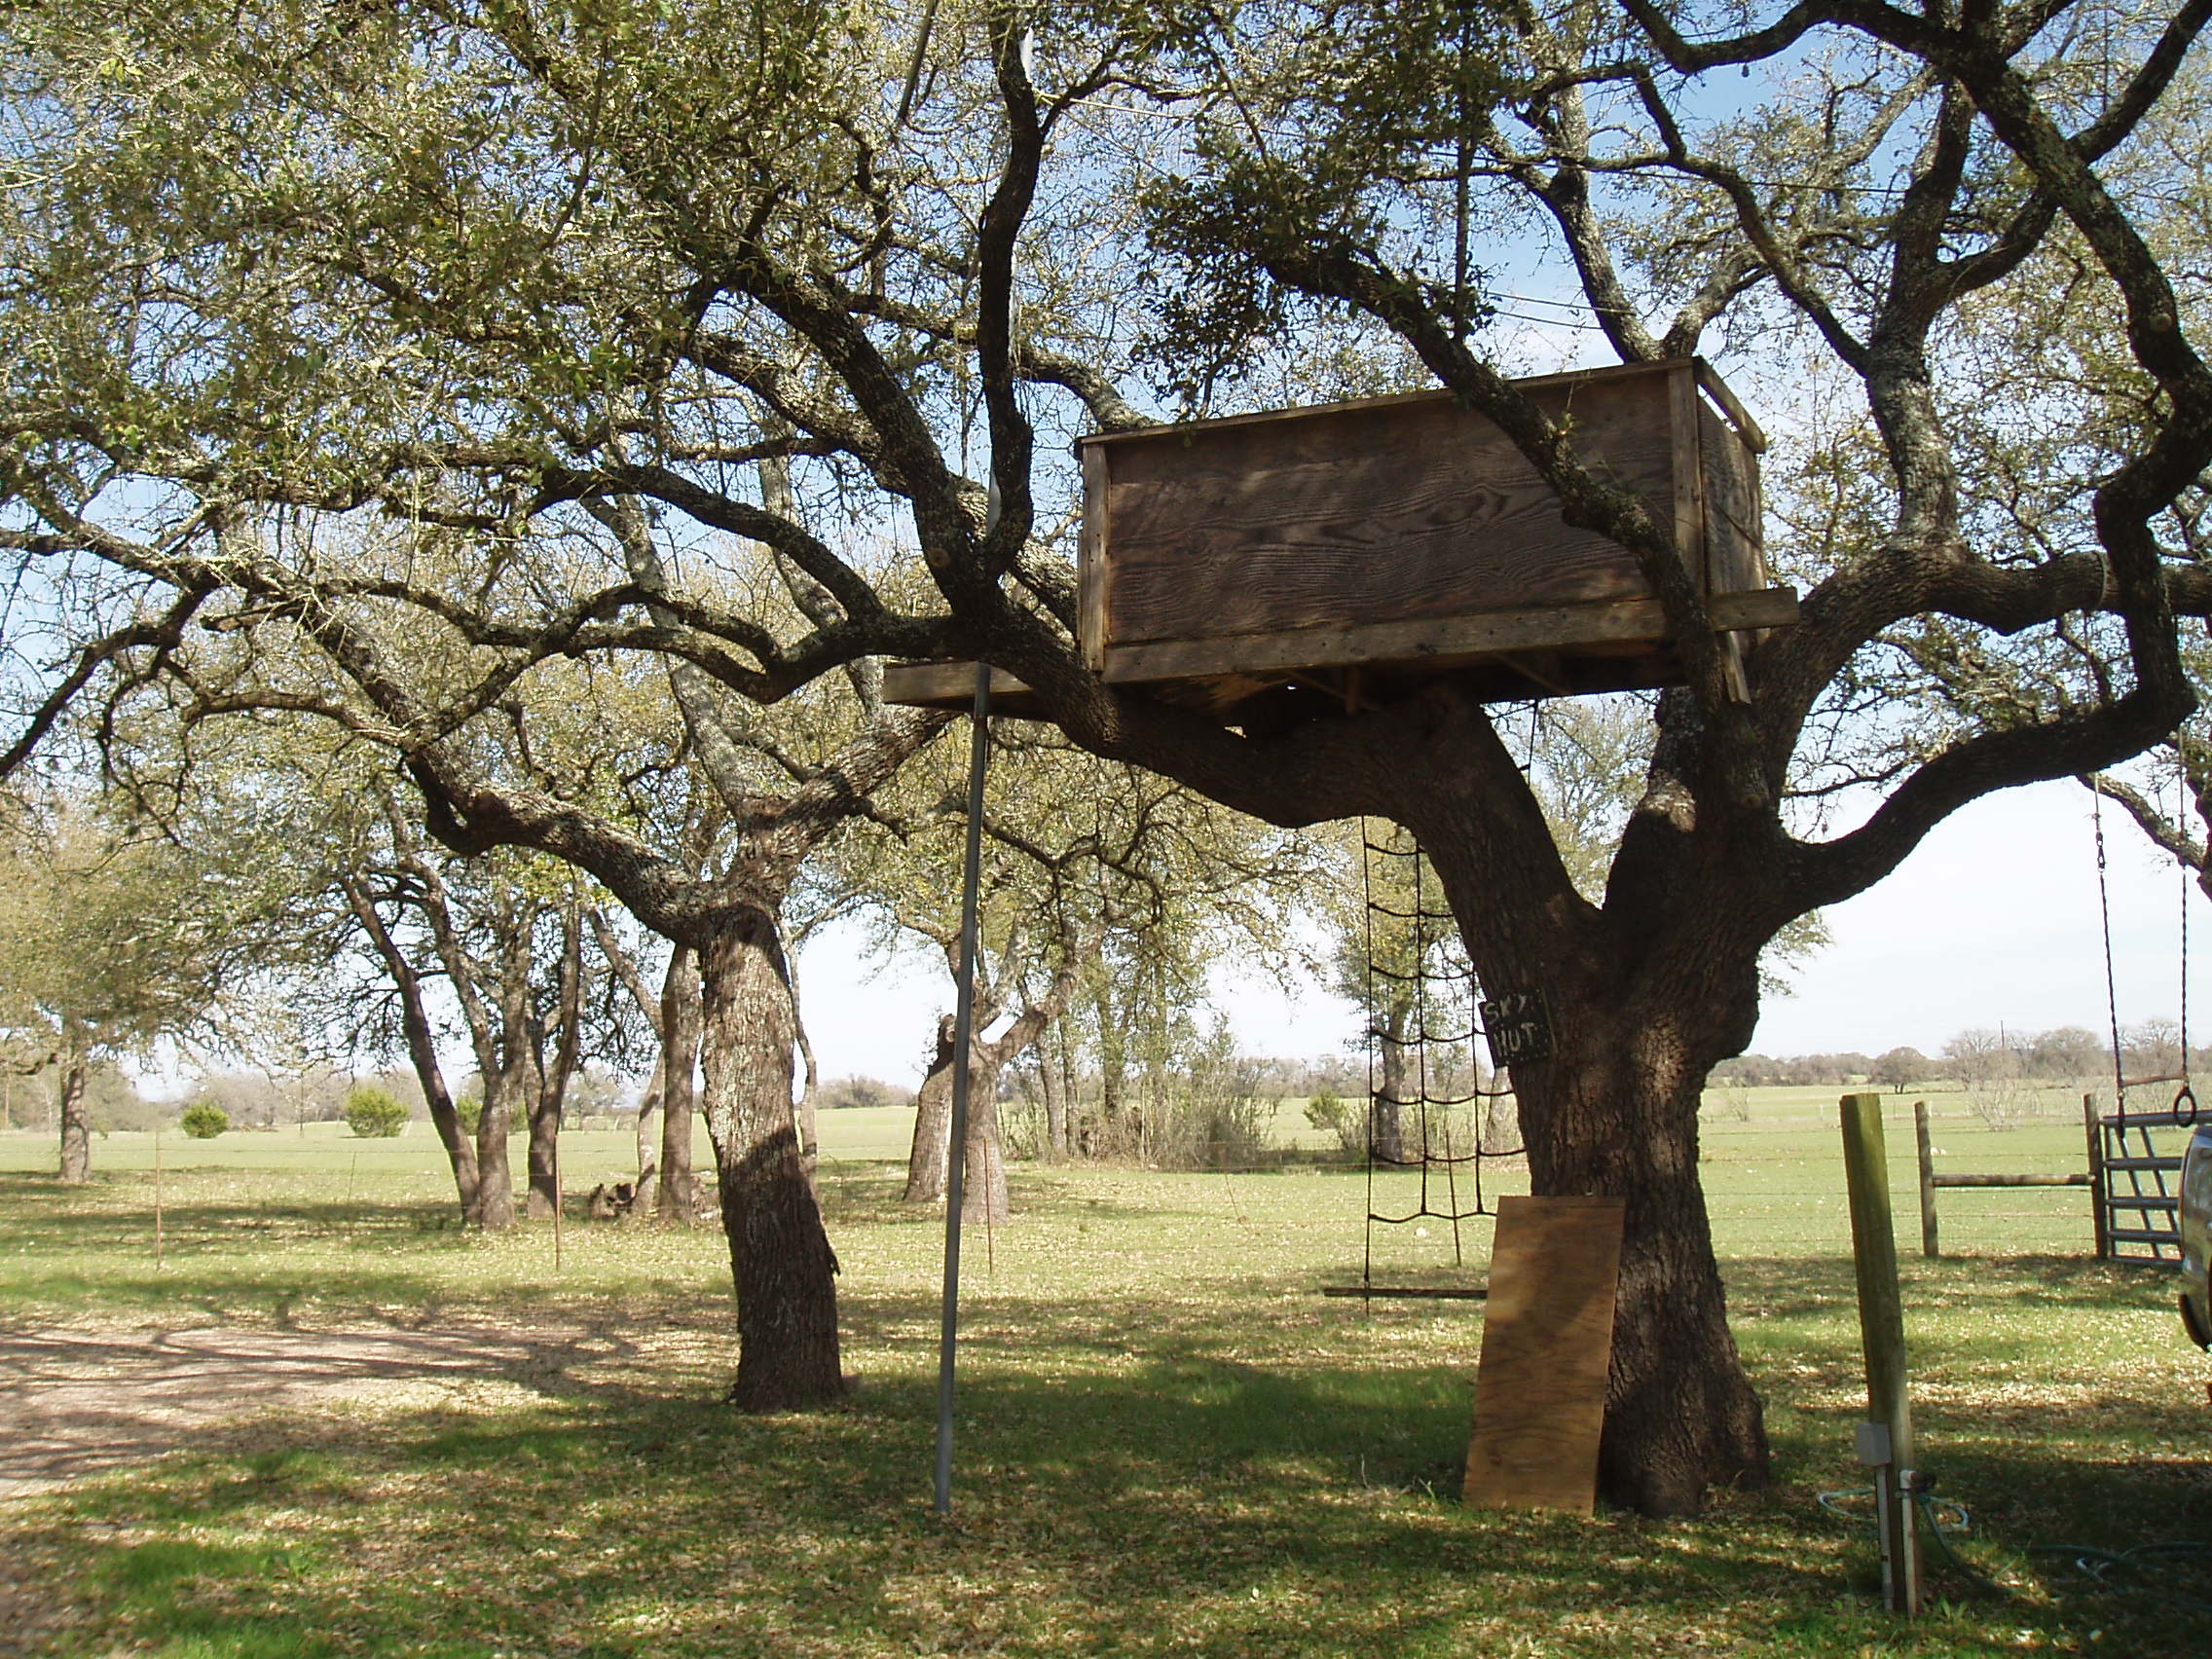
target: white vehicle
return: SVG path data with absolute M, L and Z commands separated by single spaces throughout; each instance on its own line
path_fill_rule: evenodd
M 2189 1337 L 2200 1347 L 2212 1348 L 2212 1287 L 2208 1287 L 2208 1255 L 2212 1255 L 2212 1124 L 2199 1124 L 2194 1131 L 2184 1157 L 2178 1206 L 2178 1226 L 2182 1252 L 2180 1312 Z

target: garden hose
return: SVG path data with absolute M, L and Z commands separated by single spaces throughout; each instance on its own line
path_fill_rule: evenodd
M 2212 1589 L 2212 1543 L 2185 1540 L 2157 1540 L 2116 1551 L 2076 1544 L 2030 1545 L 2028 1555 L 2057 1557 L 2069 1562 L 2079 1573 L 2105 1588 L 2124 1594 L 2142 1594 L 2197 1611 L 2212 1612 L 2212 1595 L 2190 1593 L 2170 1587 L 2174 1565 L 2187 1564 L 2195 1567 L 2193 1578 L 2197 1586 Z
M 2117 1551 L 2080 1544 L 2042 1544 L 2027 1546 L 2026 1555 L 2065 1560 L 2082 1576 L 2117 1593 L 2144 1595 L 2194 1610 L 2212 1612 L 2212 1596 L 2171 1588 L 2176 1567 L 2194 1567 L 2193 1581 L 2212 1591 L 2212 1541 L 2155 1540 Z M 1963 1503 L 1932 1497 L 1933 1482 L 1925 1477 L 1916 1479 L 1909 1492 L 1929 1537 L 1947 1564 L 1967 1578 L 2001 1596 L 2011 1592 L 1960 1556 L 1949 1544 L 1948 1535 L 1971 1530 L 1971 1515 Z M 1825 1491 L 1816 1497 L 1821 1506 L 1844 1520 L 1871 1530 L 1879 1521 L 1869 1510 L 1877 1495 L 1875 1487 Z

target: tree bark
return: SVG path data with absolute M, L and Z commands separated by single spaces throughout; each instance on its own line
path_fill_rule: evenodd
M 963 1163 L 963 1218 L 998 1223 L 1009 1219 L 1010 1212 L 996 1098 L 999 1079 L 1009 1056 L 998 1053 L 1000 1044 L 972 1044 L 969 1106 Z M 951 1100 L 953 1077 L 952 1017 L 941 1016 L 938 1049 L 918 1095 L 915 1136 L 910 1153 L 905 1200 L 912 1202 L 940 1202 L 947 1194 L 952 1125 Z
M 560 1124 L 561 1102 L 549 1088 L 536 1091 L 528 1106 L 528 1155 L 526 1215 L 535 1220 L 550 1218 L 557 1197 L 554 1179 Z
M 583 975 L 581 952 L 582 923 L 580 908 L 571 902 L 562 910 L 563 950 L 557 1000 L 553 1064 L 548 1069 L 537 1059 L 533 1068 L 537 1086 L 531 1107 L 530 1191 L 529 1213 L 535 1220 L 551 1216 L 560 1201 L 558 1171 L 558 1140 L 563 1125 L 566 1092 L 580 1060 Z
M 998 1056 L 996 1062 L 972 1070 L 965 1140 L 962 1215 L 964 1223 L 1002 1225 L 1012 1218 L 998 1109 L 999 1085 L 1007 1058 Z
M 90 1180 L 89 1123 L 86 1098 L 87 1061 L 81 1049 L 72 1048 L 66 1056 L 59 1084 L 59 1147 L 58 1179 L 65 1184 L 84 1184 Z
M 460 1119 L 438 1058 L 434 1031 L 424 1005 L 420 975 L 384 920 L 365 885 L 350 875 L 341 875 L 341 888 L 350 909 L 371 942 L 400 997 L 402 1023 L 411 1062 L 455 1181 L 458 1201 L 465 1220 L 473 1210 L 479 1176 L 476 1153 Z
M 658 1152 L 661 1124 L 657 1115 L 661 1109 L 663 1057 L 656 1057 L 654 1070 L 642 1095 L 635 1132 L 638 1172 L 631 1212 L 642 1215 L 653 1213 L 658 1201 Z
M 662 997 L 662 1132 L 656 1214 L 689 1224 L 696 1218 L 698 1205 L 691 1153 L 696 1088 L 695 1076 L 701 1053 L 702 993 L 699 958 L 690 946 L 675 944 L 664 981 Z M 791 1064 L 788 1053 L 783 1062 L 787 1073 Z
M 1068 1154 L 1069 1093 L 1064 1022 L 1055 1019 L 1049 1039 L 1041 1048 L 1039 1058 L 1039 1076 L 1047 1121 L 1047 1144 L 1050 1157 L 1055 1161 L 1064 1161 Z
M 1729 1328 L 1698 1168 L 1698 1108 L 1708 1064 L 1694 991 L 1617 1006 L 1553 1001 L 1562 1048 L 1550 1060 L 1522 1066 L 1522 1124 L 1529 1147 L 1531 1191 L 1545 1195 L 1613 1195 L 1628 1199 L 1600 1483 L 1609 1498 L 1653 1515 L 1696 1513 L 1710 1484 L 1765 1485 L 1769 1471 L 1760 1402 L 1750 1384 Z
M 940 1201 L 947 1188 L 951 1119 L 951 1088 L 954 1057 L 954 1021 L 952 1015 L 940 1015 L 934 1055 L 917 1094 L 916 1121 L 909 1156 L 908 1176 L 903 1196 L 905 1201 L 919 1203 Z
M 1760 884 L 1748 860 L 1710 846 L 1689 859 L 1617 872 L 1607 912 L 1563 903 L 1539 917 L 1499 904 L 1495 889 L 1514 880 L 1494 839 L 1475 858 L 1461 819 L 1422 825 L 1422 842 L 1444 882 L 1487 992 L 1541 990 L 1549 1009 L 1554 1050 L 1548 1057 L 1519 1059 L 1511 1069 L 1534 1195 L 1622 1197 L 1628 1203 L 1599 1480 L 1607 1499 L 1655 1515 L 1694 1514 L 1711 1485 L 1763 1486 L 1770 1477 L 1761 1410 L 1730 1333 L 1698 1166 L 1700 1097 L 1710 1068 L 1745 1045 L 1757 1015 L 1757 947 L 1774 930 L 1746 910 Z M 1715 874 L 1722 864 L 1746 876 L 1730 901 Z M 1697 904 L 1674 903 L 1683 893 L 1699 895 Z
M 1405 1162 L 1404 1107 L 1409 1102 L 1407 1047 L 1403 1035 L 1407 1014 L 1394 1010 L 1390 1027 L 1379 1040 L 1382 1063 L 1381 1085 L 1375 1099 L 1373 1124 L 1373 1155 L 1379 1161 L 1396 1164 Z
M 793 1115 L 794 1012 L 772 915 L 749 907 L 718 918 L 699 947 L 704 1113 L 717 1156 L 723 1229 L 728 1241 L 739 1315 L 740 1361 L 731 1400 L 748 1411 L 804 1410 L 842 1396 L 834 1279 L 837 1267 L 801 1157 Z
M 487 1231 L 499 1231 L 512 1227 L 516 1214 L 509 1147 L 512 1114 L 507 1091 L 498 1073 L 483 1076 L 484 1096 L 475 1138 L 476 1189 L 463 1209 L 464 1222 Z

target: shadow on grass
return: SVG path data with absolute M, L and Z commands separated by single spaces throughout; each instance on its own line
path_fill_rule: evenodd
M 1467 1398 L 1448 1375 L 1240 1365 L 1157 1352 L 1116 1371 L 1071 1363 L 1047 1376 L 978 1364 L 962 1384 L 955 1514 L 945 1523 L 927 1511 L 934 1387 L 919 1375 L 870 1385 L 844 1409 L 813 1416 L 748 1419 L 707 1400 L 587 1385 L 520 1409 L 390 1414 L 371 1423 L 317 1419 L 219 1434 L 192 1461 L 87 1492 L 69 1503 L 69 1583 L 93 1633 L 126 1614 L 216 1654 L 373 1652 L 431 1640 L 434 1652 L 566 1651 L 593 1654 L 857 1652 L 1493 1653 L 1541 1629 L 1548 1652 L 1729 1651 L 1991 1653 L 2106 1631 L 2111 1652 L 2201 1654 L 2212 1625 L 2154 1615 L 2085 1586 L 1937 1610 L 1925 1649 L 1902 1639 L 1861 1597 L 1872 1552 L 1788 1485 L 1770 1497 L 1731 1497 L 1695 1525 L 1473 1514 L 1454 1501 Z M 2186 1520 L 2193 1499 L 2173 1473 L 2058 1459 L 2037 1469 L 2020 1524 L 2064 1514 L 2112 1540 Z M 1961 1484 L 1996 1476 L 1969 1461 Z

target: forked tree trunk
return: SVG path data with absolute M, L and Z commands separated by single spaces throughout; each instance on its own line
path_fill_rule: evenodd
M 1761 1410 L 1729 1329 L 1699 1170 L 1699 1103 L 1707 1073 L 1748 1042 L 1757 1019 L 1757 950 L 1774 929 L 1754 884 L 1743 878 L 1755 861 L 1717 844 L 1687 850 L 1657 812 L 1633 827 L 1601 913 L 1567 889 L 1542 823 L 1525 806 L 1526 823 L 1481 816 L 1493 803 L 1477 802 L 1476 811 L 1421 826 L 1420 838 L 1449 895 L 1486 995 L 1540 991 L 1548 1010 L 1552 1053 L 1516 1059 L 1511 1069 L 1533 1194 L 1625 1198 L 1625 1228 L 1600 1466 L 1600 1490 L 1608 1500 L 1657 1516 L 1696 1513 L 1712 1486 L 1763 1486 L 1770 1478 Z M 1551 894 L 1540 906 L 1523 896 Z
M 834 1278 L 837 1267 L 801 1157 L 793 1115 L 794 1013 L 772 916 L 748 909 L 724 916 L 701 943 L 703 1110 L 718 1160 L 719 1192 L 738 1307 L 741 1358 L 731 1400 L 748 1411 L 803 1410 L 842 1396 Z
M 970 1090 L 963 1175 L 963 1219 L 1002 1224 L 1011 1216 L 996 1096 L 1007 1056 L 998 1053 L 999 1045 L 973 1044 L 969 1085 Z M 952 1119 L 953 1051 L 950 1016 L 941 1016 L 938 1049 L 917 1099 L 916 1132 L 910 1153 L 905 1200 L 912 1202 L 939 1202 L 945 1198 L 948 1186 Z
M 702 1037 L 702 987 L 698 956 L 689 946 L 675 945 L 664 981 L 662 1003 L 662 1127 L 657 1214 L 688 1224 L 695 1219 L 698 1207 L 691 1155 L 696 1091 L 695 1073 L 700 1059 Z M 787 1076 L 791 1065 L 788 1051 L 783 1062 Z
M 87 1062 L 82 1051 L 68 1053 L 59 1083 L 59 1147 L 58 1177 L 63 1184 L 83 1184 L 90 1180 L 89 1140 L 89 1120 L 86 1095 Z
M 906 1202 L 936 1202 L 943 1198 L 947 1185 L 951 1116 L 951 1092 L 953 1057 L 953 1018 L 940 1014 L 934 1055 L 917 1093 L 915 1127 L 909 1154 L 908 1175 L 903 1197 Z

